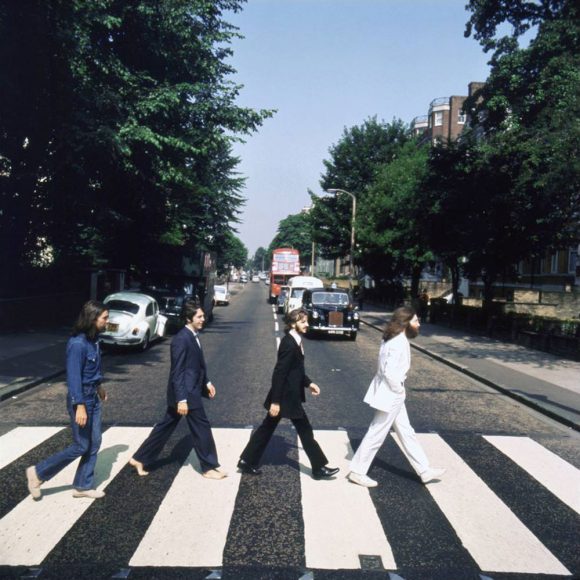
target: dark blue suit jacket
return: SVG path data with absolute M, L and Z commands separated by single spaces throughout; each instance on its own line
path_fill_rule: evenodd
M 171 366 L 167 390 L 167 406 L 176 406 L 180 400 L 187 400 L 188 408 L 196 408 L 202 406 L 202 397 L 209 397 L 207 386 L 208 380 L 203 354 L 190 328 L 183 327 L 174 337 L 171 344 Z

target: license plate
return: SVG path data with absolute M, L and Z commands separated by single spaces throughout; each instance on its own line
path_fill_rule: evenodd
M 331 334 L 343 334 L 343 331 L 335 330 L 329 330 L 328 333 Z
M 115 323 L 109 323 L 111 322 L 107 323 L 106 330 L 108 332 L 114 332 L 118 331 L 119 327 L 119 324 Z

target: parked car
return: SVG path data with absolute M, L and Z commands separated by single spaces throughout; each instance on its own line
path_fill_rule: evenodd
M 240 279 L 240 281 L 242 284 L 246 284 L 248 282 L 248 278 L 246 274 L 241 274 Z
M 309 334 L 316 334 L 320 333 L 346 335 L 352 340 L 356 340 L 359 327 L 359 316 L 358 309 L 353 305 L 350 295 L 346 290 L 338 288 L 314 288 L 304 290 L 302 298 L 304 309 L 308 312 Z
M 230 295 L 228 291 L 226 286 L 216 285 L 214 288 L 214 305 L 229 305 Z
M 136 346 L 145 351 L 151 342 L 164 336 L 167 321 L 167 317 L 160 313 L 157 301 L 152 297 L 146 294 L 133 292 L 119 292 L 105 297 L 104 302 L 109 310 L 109 321 L 105 331 L 100 336 L 103 345 Z
M 280 313 L 284 312 L 284 305 L 289 291 L 289 287 L 285 285 L 284 285 L 280 287 L 280 293 L 276 298 L 276 300 L 277 312 Z
M 251 279 L 251 280 L 253 283 L 257 283 L 261 280 L 260 279 L 258 275 L 253 275 Z
M 176 330 L 182 327 L 185 323 L 185 319 L 183 311 L 186 302 L 191 301 L 199 303 L 199 297 L 190 293 L 179 290 L 165 289 L 146 289 L 142 292 L 156 299 L 158 304 L 160 313 L 167 317 L 167 323 L 166 330 Z

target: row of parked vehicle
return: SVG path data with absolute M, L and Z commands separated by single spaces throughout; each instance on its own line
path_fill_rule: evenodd
M 102 344 L 106 346 L 132 346 L 144 351 L 149 347 L 150 343 L 163 337 L 169 328 L 178 329 L 183 323 L 183 308 L 186 302 L 191 300 L 199 301 L 199 297 L 185 292 L 176 292 L 160 289 L 154 289 L 146 293 L 129 291 L 120 292 L 109 295 L 103 300 L 109 309 L 109 320 L 106 330 L 100 336 Z M 213 305 L 228 305 L 230 301 L 230 295 L 226 286 L 214 285 Z
M 287 313 L 297 308 L 303 308 L 308 314 L 309 327 L 308 331 L 310 335 L 321 334 L 328 334 L 345 335 L 352 340 L 356 340 L 359 327 L 359 317 L 358 308 L 353 305 L 351 296 L 347 290 L 335 287 L 325 287 L 319 278 L 307 276 L 296 276 L 290 279 L 287 286 L 282 286 L 280 294 L 277 299 L 277 308 L 279 313 Z

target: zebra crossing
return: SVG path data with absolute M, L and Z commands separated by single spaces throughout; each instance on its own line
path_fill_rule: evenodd
M 99 534 L 111 533 L 115 540 L 106 544 L 111 550 L 126 533 L 125 551 L 113 561 L 132 570 L 226 568 L 229 562 L 244 563 L 241 543 L 256 541 L 277 550 L 276 536 L 285 525 L 269 530 L 250 521 L 258 504 L 257 494 L 274 505 L 272 513 L 288 514 L 281 507 L 300 512 L 288 525 L 288 537 L 294 537 L 293 554 L 274 554 L 280 566 L 301 564 L 306 571 L 344 570 L 359 573 L 370 557 L 382 569 L 412 580 L 414 562 L 423 562 L 433 543 L 433 562 L 446 558 L 492 579 L 501 575 L 572 577 L 580 573 L 580 471 L 529 437 L 464 434 L 463 439 L 435 433 L 417 434 L 432 464 L 448 468 L 442 481 L 424 486 L 415 478 L 395 435 L 372 473 L 381 485 L 372 490 L 351 484 L 345 477 L 353 451 L 350 434 L 344 429 L 315 431 L 315 435 L 333 464 L 341 468 L 340 477 L 327 481 L 312 480 L 306 455 L 289 430 L 298 468 L 289 470 L 278 489 L 267 472 L 258 478 L 243 477 L 233 468 L 252 431 L 248 428 L 213 428 L 222 466 L 230 473 L 228 479 L 218 482 L 201 478 L 198 460 L 192 449 L 182 450 L 181 464 L 173 471 L 164 467 L 158 471 L 169 479 L 155 488 L 154 477 L 138 478 L 126 463 L 151 430 L 147 427 L 113 426 L 104 431 L 97 466 L 97 489 L 113 488 L 104 500 L 73 499 L 70 485 L 77 464 L 73 464 L 42 486 L 43 498 L 37 502 L 27 495 L 22 469 L 34 453 L 40 455 L 68 435 L 59 427 L 18 427 L 0 437 L 0 485 L 20 477 L 19 485 L 1 493 L 0 509 L 0 577 L 8 570 L 53 563 L 91 527 L 83 521 L 99 526 Z M 140 509 L 141 504 L 150 515 L 137 526 L 126 511 Z M 242 521 L 251 528 L 245 540 L 235 529 Z M 501 473 L 488 470 L 490 459 L 502 465 Z M 268 466 L 269 472 L 281 471 L 281 465 Z M 276 502 L 300 505 L 276 506 Z

